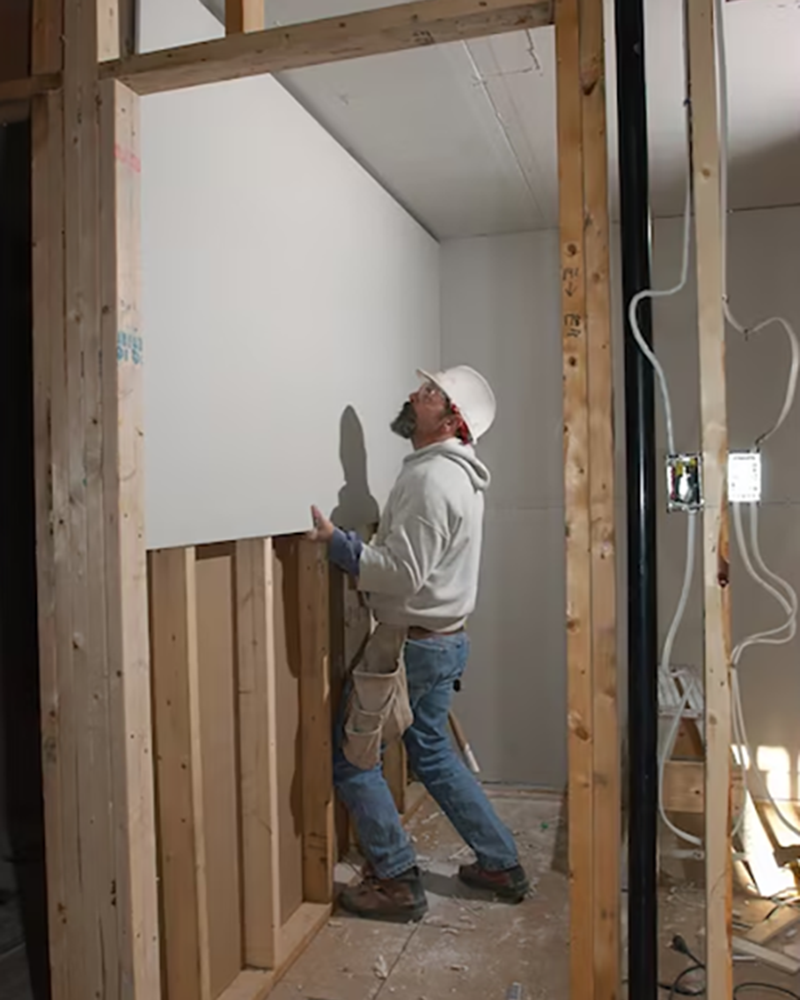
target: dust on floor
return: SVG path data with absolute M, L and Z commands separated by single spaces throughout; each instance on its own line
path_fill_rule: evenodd
M 521 983 L 524 1000 L 568 997 L 568 915 L 567 882 L 564 872 L 554 870 L 554 858 L 558 853 L 562 804 L 559 796 L 510 793 L 491 796 L 500 815 L 516 835 L 522 860 L 536 889 L 530 899 L 513 907 L 461 886 L 456 877 L 458 866 L 474 859 L 436 807 L 427 801 L 409 824 L 424 874 L 430 907 L 427 917 L 415 926 L 362 921 L 338 913 L 271 994 L 271 1000 L 433 1000 L 455 997 L 504 1000 L 512 984 Z
M 563 803 L 559 796 L 501 791 L 491 793 L 496 809 L 516 835 L 522 860 L 535 886 L 532 896 L 517 907 L 495 902 L 462 886 L 456 878 L 457 867 L 473 858 L 434 804 L 427 800 L 409 824 L 424 872 L 430 907 L 427 917 L 418 925 L 399 925 L 362 921 L 338 912 L 271 994 L 270 1000 L 479 1000 L 506 1000 L 514 984 L 521 985 L 520 1000 L 569 1000 L 569 892 L 565 858 L 566 842 Z M 695 954 L 704 955 L 704 893 L 694 886 L 663 887 L 659 900 L 660 979 L 668 984 L 691 962 L 669 948 L 674 934 L 680 934 Z M 735 982 L 758 981 L 800 992 L 800 977 L 789 977 L 754 963 L 735 965 Z M 755 923 L 766 914 L 768 902 L 737 900 L 736 908 L 746 922 Z M 756 989 L 741 993 L 741 1000 L 775 1000 L 775 991 Z M 339 866 L 339 881 L 351 881 L 355 870 Z M 702 980 L 684 984 L 702 988 Z M 627 908 L 623 893 L 622 912 Z

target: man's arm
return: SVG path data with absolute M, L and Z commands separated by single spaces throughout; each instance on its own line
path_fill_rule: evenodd
M 329 557 L 332 562 L 345 572 L 356 578 L 359 576 L 359 566 L 363 548 L 363 542 L 355 531 L 345 531 L 335 526 L 329 542 Z
M 338 528 L 316 508 L 311 508 L 315 528 L 308 534 L 311 539 L 328 544 L 330 561 L 358 580 L 358 589 L 368 592 L 390 594 L 400 597 L 413 595 L 420 590 L 439 561 L 448 542 L 446 505 L 442 498 L 428 497 L 416 497 L 396 512 L 391 529 L 381 545 L 364 544 L 355 532 L 346 532 Z
M 359 563 L 363 547 L 363 543 L 355 531 L 345 531 L 337 527 L 315 507 L 311 507 L 313 529 L 309 532 L 307 537 L 311 540 L 327 544 L 330 560 L 345 572 L 354 577 L 359 577 Z

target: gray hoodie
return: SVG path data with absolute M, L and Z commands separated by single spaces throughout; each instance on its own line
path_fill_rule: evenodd
M 369 603 L 378 621 L 390 625 L 418 626 L 442 633 L 460 628 L 475 608 L 481 551 L 485 492 L 490 482 L 489 470 L 477 459 L 473 447 L 452 439 L 409 454 L 388 499 L 374 542 L 364 546 L 360 557 L 359 588 L 368 594 Z

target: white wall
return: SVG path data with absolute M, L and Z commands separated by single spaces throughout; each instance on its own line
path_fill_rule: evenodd
M 561 352 L 559 336 L 558 234 L 541 233 L 448 242 L 442 248 L 443 363 L 472 362 L 485 371 L 498 393 L 499 421 L 480 448 L 495 477 L 488 501 L 486 546 L 479 607 L 472 623 L 473 653 L 460 709 L 488 779 L 562 787 L 566 779 L 563 509 L 561 431 Z M 730 289 L 734 310 L 748 323 L 780 311 L 800 329 L 800 208 L 735 213 L 730 224 Z M 753 745 L 775 748 L 796 793 L 800 760 L 800 661 L 797 638 L 791 645 L 746 653 L 742 668 L 746 720 Z M 769 427 L 780 409 L 790 360 L 786 337 L 775 328 L 746 343 L 732 333 L 728 339 L 728 393 L 731 448 L 748 448 L 756 434 Z M 765 501 L 761 508 L 762 550 L 766 563 L 800 590 L 800 411 L 796 407 L 788 423 L 765 448 Z M 670 382 L 678 448 L 696 451 L 700 441 L 696 299 L 693 260 L 690 285 L 680 298 L 659 302 L 655 311 L 656 347 Z M 680 515 L 668 515 L 659 499 L 659 610 L 662 639 L 675 609 L 684 567 L 686 520 Z M 732 551 L 733 639 L 780 623 L 780 613 L 752 583 Z M 654 230 L 653 281 L 658 288 L 673 284 L 680 268 L 681 220 L 658 220 Z M 703 665 L 699 548 L 696 584 L 672 660 L 677 663 Z M 624 515 L 623 362 L 619 303 L 613 303 L 617 423 L 617 508 Z M 624 520 L 620 515 L 618 525 L 620 665 L 625 667 Z M 663 468 L 665 450 L 662 406 L 657 398 L 658 469 Z
M 556 231 L 446 242 L 442 247 L 442 348 L 444 364 L 470 363 L 486 374 L 498 397 L 497 421 L 478 449 L 494 476 L 487 498 L 486 528 L 479 605 L 470 625 L 473 652 L 457 706 L 487 779 L 560 787 L 565 776 L 565 595 L 559 270 Z
M 270 76 L 145 98 L 142 103 L 142 295 L 145 338 L 147 541 L 151 548 L 296 531 L 309 527 L 309 504 L 337 508 L 344 477 L 340 448 L 342 432 L 349 481 L 344 499 L 384 501 L 406 448 L 387 427 L 415 382 L 415 368 L 439 366 L 439 247 Z M 141 0 L 140 49 L 146 50 L 220 35 L 220 24 L 195 0 Z M 368 465 L 358 456 L 361 420 Z

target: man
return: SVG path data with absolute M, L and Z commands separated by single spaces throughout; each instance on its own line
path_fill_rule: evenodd
M 508 901 L 521 902 L 529 888 L 511 833 L 499 819 L 479 784 L 454 750 L 448 731 L 448 715 L 454 688 L 465 670 L 470 645 L 464 626 L 476 603 L 484 509 L 484 494 L 491 480 L 487 469 L 476 457 L 473 444 L 493 423 L 497 404 L 487 380 L 469 367 L 461 366 L 432 375 L 419 371 L 423 386 L 412 394 L 391 426 L 393 431 L 414 445 L 392 490 L 373 543 L 365 544 L 353 533 L 338 529 L 314 507 L 312 538 L 328 543 L 331 560 L 356 578 L 378 622 L 408 629 L 403 652 L 413 721 L 404 736 L 410 767 L 475 853 L 478 861 L 461 867 L 458 877 L 469 886 L 485 889 Z M 363 917 L 419 920 L 428 907 L 413 848 L 404 830 L 380 766 L 365 771 L 351 764 L 342 752 L 343 726 L 341 718 L 337 726 L 334 766 L 334 785 L 350 814 L 368 863 L 365 881 L 344 891 L 339 901 L 346 910 Z

